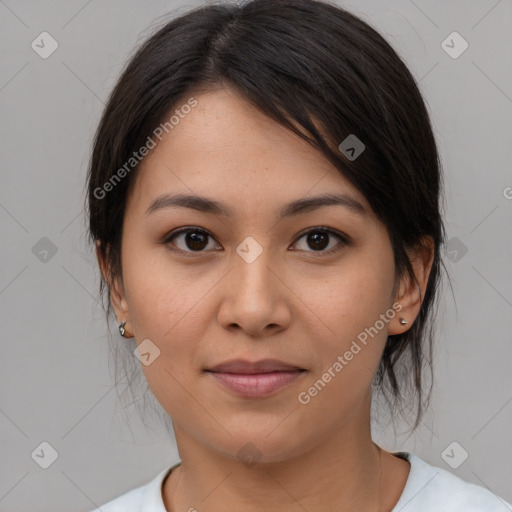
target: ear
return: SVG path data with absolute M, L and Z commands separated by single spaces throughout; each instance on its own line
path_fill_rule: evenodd
M 96 246 L 96 254 L 102 275 L 109 289 L 110 301 L 114 310 L 118 324 L 126 320 L 125 328 L 126 332 L 125 337 L 134 337 L 129 333 L 133 333 L 130 317 L 128 305 L 124 292 L 124 287 L 121 279 L 118 277 L 113 278 L 112 276 L 110 267 L 106 258 L 109 249 L 108 244 L 104 252 L 101 248 L 101 241 L 98 239 Z
M 406 251 L 412 266 L 415 278 L 415 281 L 407 274 L 401 277 L 398 286 L 398 290 L 394 297 L 393 304 L 399 303 L 401 308 L 390 322 L 390 327 L 388 333 L 391 335 L 400 334 L 408 330 L 414 322 L 419 313 L 424 296 L 433 262 L 435 245 L 431 236 L 425 236 L 415 248 L 405 250 Z M 408 324 L 402 325 L 400 322 L 401 317 L 406 320 Z

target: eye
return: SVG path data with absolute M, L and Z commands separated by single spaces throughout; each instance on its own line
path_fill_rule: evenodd
M 170 234 L 171 235 L 165 239 L 164 244 L 172 243 L 178 247 L 182 252 L 204 252 L 204 249 L 208 247 L 208 238 L 214 238 L 206 231 L 199 228 L 192 228 L 183 228 Z M 181 247 L 173 241 L 181 239 L 182 243 Z M 221 248 L 218 244 L 216 248 Z
M 350 241 L 347 236 L 343 235 L 343 234 L 326 227 L 321 226 L 316 228 L 310 229 L 300 236 L 298 240 L 305 238 L 307 246 L 311 247 L 314 250 L 308 252 L 320 252 L 321 254 L 338 252 L 344 248 L 344 246 L 350 245 Z M 334 235 L 340 242 L 332 248 L 328 250 L 323 250 L 330 245 L 330 240 Z M 304 250 L 303 248 L 298 250 Z

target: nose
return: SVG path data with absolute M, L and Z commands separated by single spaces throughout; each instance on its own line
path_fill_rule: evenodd
M 241 329 L 248 335 L 255 337 L 264 337 L 287 328 L 291 320 L 290 299 L 293 295 L 284 280 L 278 262 L 270 260 L 270 250 L 263 250 L 256 259 L 245 258 L 236 253 L 233 258 L 233 264 L 223 284 L 221 292 L 221 303 L 218 313 L 218 322 L 224 329 L 231 330 Z

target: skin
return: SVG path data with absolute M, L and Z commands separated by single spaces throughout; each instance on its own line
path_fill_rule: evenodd
M 122 236 L 123 275 L 110 281 L 110 296 L 118 321 L 126 321 L 127 336 L 134 336 L 137 344 L 148 338 L 160 349 L 160 356 L 142 369 L 154 395 L 172 418 L 181 463 L 165 480 L 162 493 L 167 511 L 263 511 L 390 511 L 399 499 L 409 473 L 409 463 L 379 448 L 370 437 L 371 385 L 388 336 L 406 331 L 418 315 L 432 262 L 432 243 L 410 254 L 418 284 L 395 275 L 392 247 L 385 226 L 376 218 L 364 196 L 306 141 L 263 115 L 232 90 L 226 88 L 195 96 L 197 105 L 144 160 L 127 203 Z M 289 386 L 268 397 L 258 399 L 235 396 L 203 369 L 233 358 L 255 360 L 275 358 L 308 370 Z M 298 393 L 308 390 L 366 328 L 374 324 L 396 302 L 403 308 L 306 406 L 298 402 Z M 165 208 L 146 216 L 149 204 L 163 192 L 200 194 L 229 205 L 234 217 L 225 217 L 185 208 Z M 276 211 L 293 200 L 334 191 L 358 200 L 368 212 L 361 216 L 343 205 L 329 205 L 278 221 Z M 182 235 L 166 244 L 162 242 L 170 232 L 184 226 L 202 228 L 210 234 L 197 252 Z M 342 232 L 352 241 L 347 246 L 332 233 L 319 251 L 302 231 L 323 226 Z M 236 253 L 237 246 L 250 235 L 264 251 L 250 264 Z M 249 442 L 258 448 L 260 459 L 249 467 L 236 454 Z M 104 277 L 109 280 L 108 265 L 97 254 Z M 409 325 L 400 325 L 399 317 L 406 318 Z

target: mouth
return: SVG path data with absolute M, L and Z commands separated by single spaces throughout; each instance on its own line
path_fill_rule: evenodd
M 308 370 L 276 360 L 268 360 L 253 363 L 241 360 L 232 360 L 218 365 L 205 371 L 213 376 L 215 381 L 221 384 L 225 388 L 239 396 L 250 398 L 259 398 L 268 396 L 274 394 L 295 382 L 299 377 Z
M 207 368 L 205 371 L 216 373 L 249 374 L 261 374 L 277 372 L 287 372 L 306 371 L 306 370 L 296 365 L 290 364 L 274 359 L 268 359 L 252 362 L 240 359 L 234 359 L 218 364 L 211 368 Z

